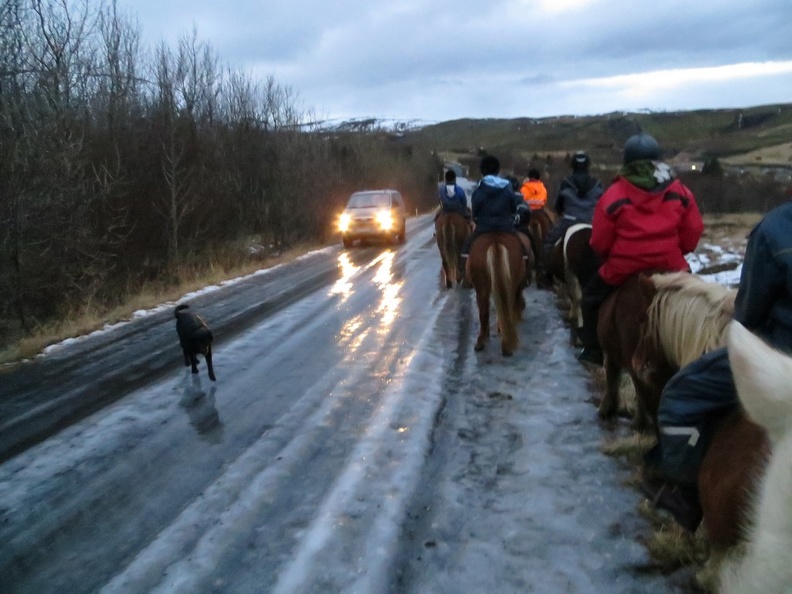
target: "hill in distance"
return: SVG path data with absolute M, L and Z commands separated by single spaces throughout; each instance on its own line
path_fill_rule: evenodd
M 386 124 L 372 119 L 365 122 L 370 126 L 390 130 L 404 140 L 427 146 L 444 155 L 476 154 L 481 148 L 492 154 L 520 154 L 528 158 L 534 155 L 564 156 L 577 150 L 586 150 L 596 164 L 619 164 L 624 143 L 630 135 L 640 132 L 652 134 L 661 145 L 665 160 L 684 159 L 698 162 L 713 157 L 731 165 L 792 167 L 792 104 L 776 104 L 756 107 L 668 112 L 617 112 L 594 116 L 562 116 L 542 118 L 493 119 L 461 119 L 423 125 L 415 121 L 400 125 Z

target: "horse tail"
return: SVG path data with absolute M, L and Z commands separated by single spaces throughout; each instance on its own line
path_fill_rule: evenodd
M 490 277 L 492 291 L 499 328 L 502 334 L 502 341 L 505 350 L 513 350 L 517 344 L 516 322 L 514 318 L 514 303 L 515 297 L 511 273 L 508 250 L 503 243 L 493 243 L 487 250 L 487 269 Z
M 441 234 L 440 243 L 442 247 L 442 256 L 445 260 L 447 268 L 447 273 L 451 276 L 450 281 L 455 284 L 458 280 L 457 276 L 460 257 L 457 250 L 456 235 L 456 228 L 449 216 L 444 222 L 440 230 Z
M 726 344 L 728 324 L 733 317 L 735 290 L 704 281 L 694 275 L 684 272 L 679 273 L 654 274 L 652 279 L 657 291 L 647 311 L 647 319 L 644 334 L 647 340 L 654 340 L 668 362 L 678 367 L 682 367 L 708 352 Z

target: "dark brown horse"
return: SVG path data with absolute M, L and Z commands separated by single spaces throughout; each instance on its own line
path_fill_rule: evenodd
M 461 256 L 462 248 L 471 231 L 470 227 L 466 219 L 460 213 L 446 212 L 441 212 L 435 221 L 435 228 L 436 240 L 441 258 L 444 280 L 446 288 L 451 288 L 456 284 L 462 282 L 464 274 L 462 269 Z
M 582 325 L 582 314 L 581 309 L 582 289 L 585 285 L 596 272 L 599 266 L 599 260 L 590 245 L 591 225 L 585 224 L 576 224 L 567 229 L 565 235 L 555 246 L 551 256 L 550 269 L 556 279 L 564 284 L 569 302 L 569 312 L 568 319 L 570 327 L 570 341 L 573 345 L 577 343 L 577 336 L 578 330 Z
M 525 286 L 526 269 L 523 257 L 523 249 L 517 233 L 507 232 L 493 232 L 481 235 L 474 240 L 470 248 L 466 272 L 476 292 L 476 298 L 479 312 L 480 330 L 474 349 L 478 351 L 483 350 L 489 337 L 490 297 L 494 300 L 498 328 L 501 334 L 501 351 L 504 356 L 512 355 L 518 344 L 517 326 L 526 305 L 521 291 Z

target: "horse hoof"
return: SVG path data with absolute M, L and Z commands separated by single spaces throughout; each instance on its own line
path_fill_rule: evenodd
M 485 346 L 486 345 L 482 342 L 477 342 L 474 347 L 474 351 L 479 352 L 484 350 Z
M 513 351 L 506 349 L 502 349 L 502 355 L 508 357 L 513 355 Z

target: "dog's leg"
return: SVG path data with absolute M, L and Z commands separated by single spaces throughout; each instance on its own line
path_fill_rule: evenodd
M 198 371 L 198 359 L 196 354 L 194 353 L 190 353 L 190 361 L 192 368 L 192 373 L 197 375 Z
M 212 358 L 212 350 L 210 345 L 205 352 L 205 358 L 208 370 L 209 379 L 212 381 L 216 380 L 213 367 Z
M 191 360 L 190 355 L 188 349 L 184 348 L 183 347 L 184 362 L 184 366 L 188 366 L 191 364 Z

